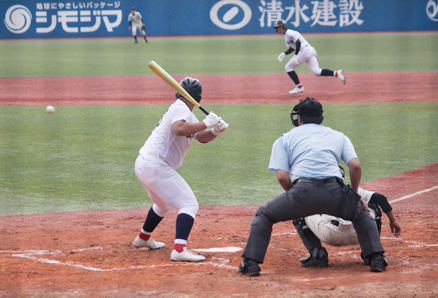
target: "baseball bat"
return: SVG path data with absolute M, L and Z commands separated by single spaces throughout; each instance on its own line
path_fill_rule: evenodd
M 196 106 L 203 112 L 207 115 L 209 114 L 196 100 L 192 98 L 192 97 L 179 83 L 162 68 L 154 61 L 152 60 L 148 63 L 148 67 L 155 73 L 170 86 L 175 90 L 181 94 L 188 100 Z

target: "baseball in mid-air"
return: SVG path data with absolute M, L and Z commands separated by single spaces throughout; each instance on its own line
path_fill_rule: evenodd
M 47 106 L 46 108 L 46 112 L 50 114 L 54 113 L 55 112 L 55 108 L 52 106 Z

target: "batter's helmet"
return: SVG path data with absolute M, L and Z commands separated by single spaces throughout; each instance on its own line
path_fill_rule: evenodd
M 282 20 L 277 20 L 273 28 L 275 29 L 279 27 L 281 27 L 285 30 L 287 30 L 287 26 L 286 22 L 285 22 Z
M 202 93 L 202 86 L 199 80 L 194 78 L 188 77 L 187 77 L 182 80 L 181 80 L 180 84 L 198 103 L 201 101 Z M 179 98 L 184 96 L 178 92 L 176 92 L 176 98 Z
M 295 105 L 290 115 L 292 122 L 293 126 L 299 126 L 297 115 L 300 115 L 303 123 L 313 123 L 320 124 L 323 119 L 323 115 L 322 117 L 323 111 L 322 106 L 316 99 L 309 97 L 304 98 L 306 99 L 301 99 L 299 103 Z

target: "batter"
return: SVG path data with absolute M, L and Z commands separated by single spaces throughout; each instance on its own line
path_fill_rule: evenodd
M 150 209 L 140 234 L 134 239 L 133 244 L 137 247 L 147 247 L 151 249 L 165 248 L 165 243 L 154 241 L 150 236 L 154 230 L 165 216 L 173 209 L 178 210 L 174 248 L 171 254 L 171 261 L 204 261 L 205 257 L 194 253 L 186 248 L 188 237 L 193 226 L 199 206 L 192 189 L 176 170 L 180 166 L 193 140 L 203 143 L 209 143 L 228 128 L 228 124 L 211 111 L 203 121 L 199 122 L 193 112 L 194 105 L 177 91 L 175 101 L 169 108 L 143 146 L 135 163 L 135 172 L 139 180 L 145 188 L 154 204 Z M 199 103 L 202 95 L 202 86 L 199 80 L 187 76 L 179 84 Z

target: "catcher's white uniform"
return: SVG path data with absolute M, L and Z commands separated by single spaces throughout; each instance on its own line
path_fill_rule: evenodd
M 132 31 L 132 35 L 134 36 L 136 35 L 137 27 L 139 31 L 140 31 L 142 35 L 145 35 L 145 31 L 142 28 L 143 23 L 141 14 L 138 12 L 134 12 L 134 14 L 130 13 L 128 19 L 128 21 L 132 23 L 132 27 L 131 25 Z
M 358 240 L 357 235 L 352 222 L 343 219 L 328 215 L 322 214 L 317 214 L 311 216 L 305 217 L 305 221 L 307 225 L 314 234 L 323 242 L 329 245 L 336 246 L 340 246 L 355 245 L 359 244 Z M 364 200 L 368 204 L 374 192 L 369 191 L 359 188 L 358 193 Z M 372 217 L 375 218 L 374 210 L 369 208 Z M 336 225 L 332 224 L 332 221 L 336 221 L 340 224 Z

